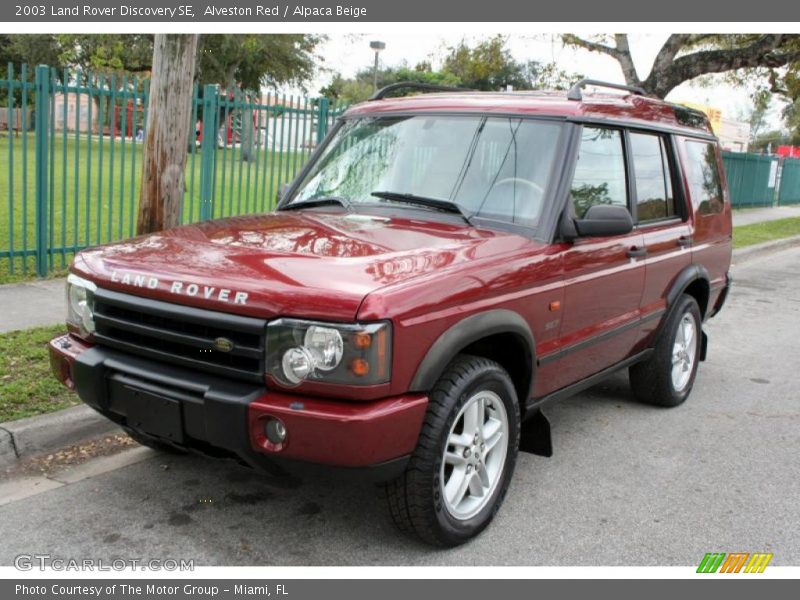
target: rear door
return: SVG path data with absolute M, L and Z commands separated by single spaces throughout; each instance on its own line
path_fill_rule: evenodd
M 638 335 L 639 308 L 644 285 L 643 235 L 635 230 L 627 234 L 602 238 L 577 238 L 564 252 L 564 303 L 561 322 L 559 352 L 549 358 L 558 360 L 557 367 L 549 372 L 556 387 L 562 387 L 598 372 L 620 361 L 630 354 Z M 576 218 L 581 218 L 591 205 L 610 204 L 631 207 L 630 176 L 626 164 L 626 146 L 623 129 L 584 125 L 571 188 L 571 200 Z M 542 357 L 542 363 L 549 362 L 546 357 Z
M 633 213 L 646 250 L 644 287 L 641 304 L 641 340 L 648 342 L 666 309 L 666 295 L 679 273 L 691 264 L 692 227 L 689 221 L 689 211 L 675 169 L 677 158 L 670 136 L 652 132 L 629 131 L 628 143 L 633 185 Z
M 693 213 L 694 231 L 692 250 L 692 260 L 708 272 L 710 283 L 710 297 L 709 306 L 713 307 L 720 292 L 727 282 L 727 273 L 731 262 L 732 240 L 732 224 L 731 205 L 724 180 L 721 153 L 718 146 L 715 142 L 698 139 L 686 138 L 682 140 L 682 160 Z

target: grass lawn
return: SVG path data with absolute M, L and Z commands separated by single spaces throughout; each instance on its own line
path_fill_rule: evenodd
M 57 132 L 51 138 L 52 145 L 48 167 L 50 174 L 50 246 L 57 249 L 52 255 L 52 268 L 63 270 L 69 263 L 75 248 L 124 239 L 134 235 L 139 195 L 143 146 L 139 143 L 106 137 L 69 134 L 65 136 Z M 34 263 L 33 256 L 9 258 L 6 252 L 35 248 L 35 153 L 34 134 L 12 135 L 0 134 L 0 284 L 30 278 Z M 256 146 L 252 160 L 245 161 L 239 148 L 217 148 L 213 185 L 213 218 L 263 212 L 272 207 L 281 184 L 292 179 L 307 159 L 307 152 L 276 152 Z M 201 158 L 199 151 L 188 154 L 185 178 L 184 222 L 199 221 L 201 188 Z
M 63 325 L 30 329 L 0 334 L 0 422 L 22 418 L 54 411 L 78 404 L 79 400 L 76 394 L 57 381 L 50 369 L 49 359 L 46 343 L 53 337 L 66 330 Z
M 734 228 L 733 233 L 733 238 L 734 248 L 740 248 L 800 234 L 800 217 L 792 217 L 788 218 L 753 224 L 739 226 Z

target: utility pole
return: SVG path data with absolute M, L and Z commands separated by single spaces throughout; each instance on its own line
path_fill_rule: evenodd
M 381 51 L 385 49 L 386 46 L 384 42 L 380 41 L 370 41 L 370 47 L 374 52 L 374 58 L 373 81 L 373 91 L 377 91 L 379 60 L 379 55 Z
M 199 35 L 155 34 L 146 131 L 143 153 L 143 164 L 137 233 L 142 234 L 162 230 L 179 224 L 184 196 L 184 175 L 191 124 L 195 59 Z

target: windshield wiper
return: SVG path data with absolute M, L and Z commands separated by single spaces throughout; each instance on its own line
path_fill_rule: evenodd
M 338 204 L 344 207 L 347 211 L 351 211 L 352 207 L 351 201 L 344 197 L 338 196 L 325 196 L 327 197 L 314 198 L 299 202 L 294 202 L 286 205 L 281 208 L 283 210 L 288 210 L 299 209 L 309 207 Z
M 435 209 L 446 212 L 460 215 L 468 224 L 472 224 L 469 215 L 456 203 L 449 200 L 434 198 L 408 193 L 385 191 L 375 191 L 370 194 L 378 198 L 386 200 L 406 203 Z

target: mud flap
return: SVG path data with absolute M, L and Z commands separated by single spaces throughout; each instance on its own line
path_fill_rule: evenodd
M 701 361 L 705 361 L 707 356 L 708 337 L 705 331 L 701 331 L 702 335 L 701 337 L 700 358 Z
M 546 457 L 552 457 L 552 452 L 551 429 L 549 421 L 540 409 L 522 423 L 520 441 L 520 451 Z

